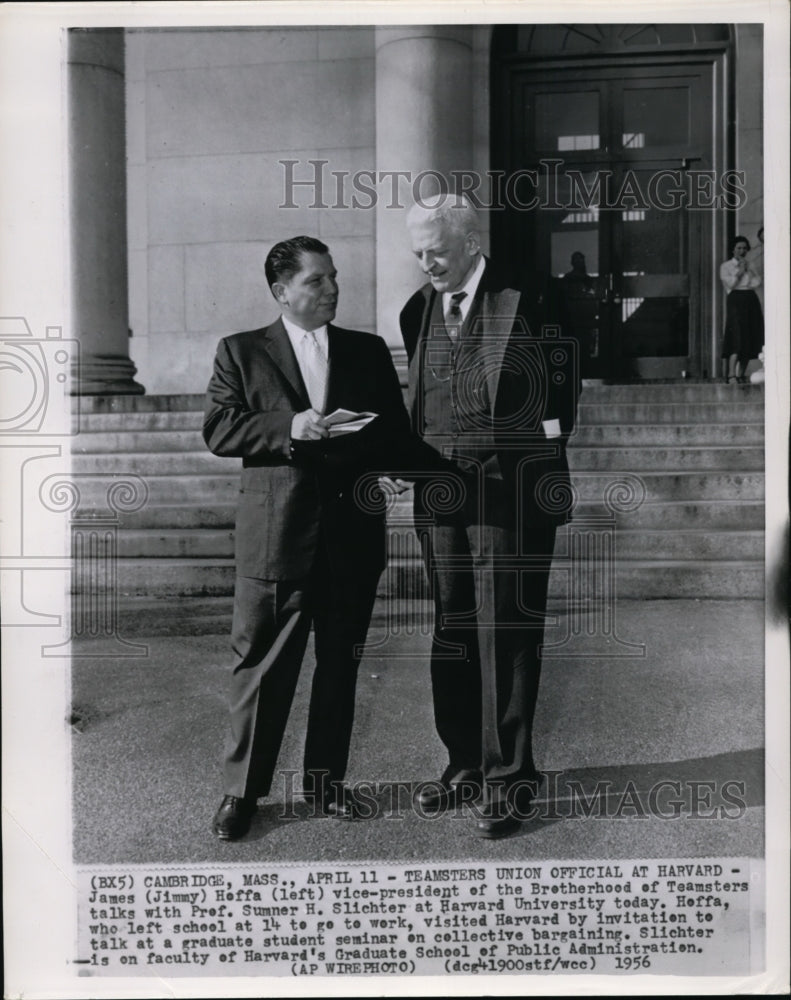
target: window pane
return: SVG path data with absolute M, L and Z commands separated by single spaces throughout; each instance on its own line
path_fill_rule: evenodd
M 624 299 L 622 304 L 623 314 L 622 342 L 624 355 L 628 357 L 685 357 L 688 352 L 689 305 L 687 297 L 658 297 L 650 298 L 635 297 Z
M 624 120 L 622 141 L 625 148 L 641 148 L 685 144 L 689 142 L 689 91 L 687 87 L 668 87 L 628 89 L 624 91 Z
M 599 106 L 599 93 L 594 91 L 578 93 L 554 93 L 537 94 L 535 98 L 535 148 L 539 150 L 561 151 L 598 149 L 600 145 Z

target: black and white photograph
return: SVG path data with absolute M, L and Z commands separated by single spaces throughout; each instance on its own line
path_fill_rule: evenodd
M 788 991 L 789 701 L 789 10 L 786 3 L 547 4 L 5 4 L 0 10 L 0 261 L 0 411 L 6 997 L 393 995 L 781 994 Z

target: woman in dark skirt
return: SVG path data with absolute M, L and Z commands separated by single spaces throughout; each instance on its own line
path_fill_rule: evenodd
M 732 242 L 730 258 L 720 266 L 720 279 L 727 294 L 725 330 L 721 355 L 728 383 L 747 382 L 745 371 L 750 360 L 758 357 L 764 345 L 764 323 L 761 305 L 754 289 L 760 286 L 762 280 L 746 260 L 750 245 L 748 239 L 737 235 Z

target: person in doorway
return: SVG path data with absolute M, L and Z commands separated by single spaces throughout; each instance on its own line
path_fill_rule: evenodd
M 749 240 L 742 236 L 735 236 L 732 242 L 730 258 L 720 266 L 720 279 L 727 294 L 725 329 L 721 354 L 724 374 L 729 384 L 747 382 L 746 370 L 750 360 L 757 358 L 764 346 L 764 320 L 760 301 L 755 291 L 761 284 L 761 279 L 746 258 L 750 248 Z
M 354 816 L 354 800 L 344 782 L 351 738 L 360 645 L 364 642 L 386 553 L 384 505 L 362 503 L 355 489 L 360 477 L 409 434 L 408 416 L 389 349 L 379 336 L 333 326 L 338 300 L 337 274 L 327 245 L 303 235 L 276 244 L 265 259 L 266 279 L 282 316 L 268 327 L 226 337 L 219 343 L 207 395 L 202 435 L 214 455 L 242 458 L 241 493 L 236 526 L 236 579 L 231 642 L 235 657 L 229 685 L 230 726 L 224 766 L 224 796 L 212 824 L 220 840 L 237 840 L 248 831 L 260 797 L 268 795 L 312 622 L 316 655 L 304 753 L 303 790 L 321 813 L 346 818 Z M 364 429 L 331 439 L 326 416 L 337 409 L 378 414 Z
M 762 310 L 765 314 L 764 291 L 764 230 L 762 226 L 757 233 L 757 243 L 751 249 L 747 256 L 747 261 L 749 266 L 760 280 L 760 284 L 756 289 L 756 293 L 760 301 Z
M 590 359 L 599 358 L 598 304 L 594 279 L 587 272 L 585 255 L 580 251 L 574 251 L 571 256 L 571 269 L 562 276 L 561 283 L 561 321 L 564 334 L 575 338 L 579 344 L 581 356 Z

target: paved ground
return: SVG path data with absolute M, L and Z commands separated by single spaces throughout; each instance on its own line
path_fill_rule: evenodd
M 383 608 L 372 625 L 369 642 L 384 642 L 364 659 L 360 675 L 350 780 L 380 783 L 371 820 L 351 822 L 311 817 L 307 805 L 282 793 L 261 805 L 249 835 L 241 842 L 221 845 L 212 835 L 209 822 L 221 796 L 219 755 L 225 727 L 224 680 L 228 662 L 228 600 L 135 601 L 121 608 L 121 635 L 147 648 L 146 656 L 122 658 L 105 654 L 73 660 L 74 858 L 81 863 L 251 861 L 261 862 L 467 859 L 612 858 L 761 855 L 763 851 L 763 603 L 756 601 L 621 601 L 617 609 L 617 635 L 621 640 L 645 645 L 645 657 L 619 655 L 634 650 L 616 641 L 586 637 L 546 662 L 537 714 L 535 740 L 538 766 L 549 773 L 537 802 L 539 813 L 513 837 L 495 842 L 476 839 L 468 814 L 426 819 L 411 808 L 408 794 L 387 783 L 423 781 L 437 777 L 446 763 L 433 725 L 428 672 L 428 614 L 421 604 L 398 608 L 398 627 L 389 639 Z M 312 663 L 304 665 L 278 767 L 298 779 Z M 590 796 L 599 784 L 591 816 L 582 815 L 575 786 Z M 562 614 L 548 638 L 564 636 L 569 620 Z M 682 783 L 676 788 L 661 786 L 651 809 L 650 789 L 662 781 Z M 85 643 L 82 652 L 102 654 L 99 641 Z M 682 801 L 674 819 L 673 798 Z

